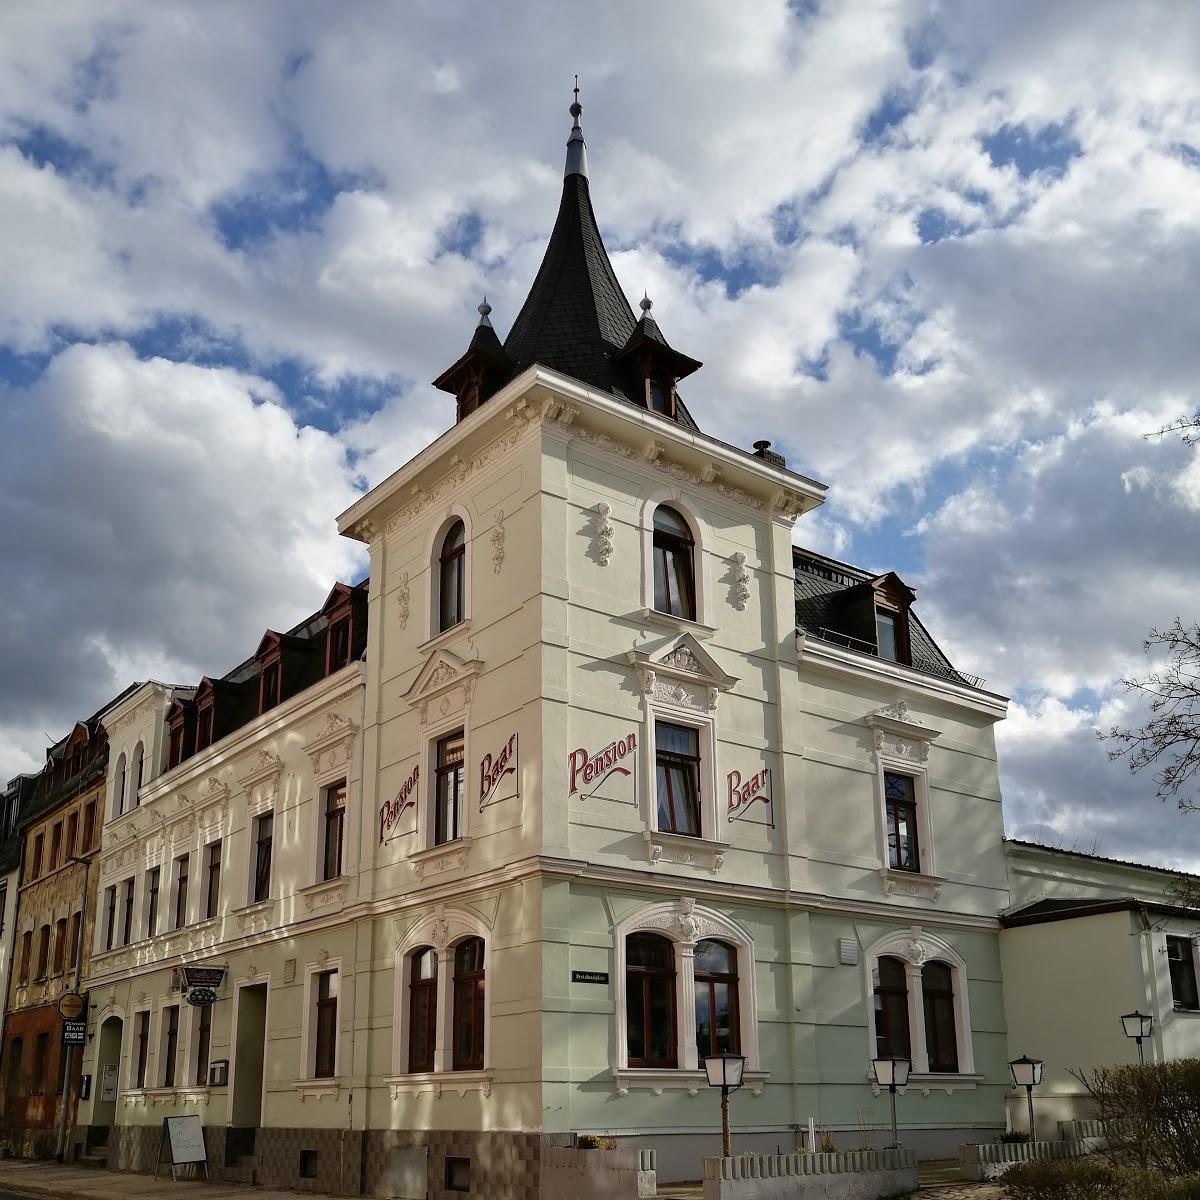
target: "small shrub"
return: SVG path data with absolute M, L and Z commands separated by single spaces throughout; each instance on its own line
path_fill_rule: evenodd
M 998 1142 L 1004 1144 L 1024 1144 L 1030 1142 L 1030 1136 L 1027 1132 L 1019 1131 L 1007 1131 L 997 1138 Z
M 618 1144 L 616 1138 L 592 1134 L 577 1135 L 576 1144 L 577 1148 L 584 1149 L 616 1149 Z
M 1100 1159 L 1073 1160 L 1023 1163 L 1013 1167 L 1002 1177 L 1006 1196 L 1011 1200 L 1200 1200 L 1200 1175 L 1167 1179 L 1154 1172 L 1131 1168 L 1118 1168 Z

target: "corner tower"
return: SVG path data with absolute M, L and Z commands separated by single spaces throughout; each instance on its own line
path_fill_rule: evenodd
M 576 85 L 559 210 L 541 266 L 502 346 L 489 321 L 490 306 L 481 305 L 482 320 L 465 355 L 433 382 L 435 386 L 456 396 L 460 422 L 524 369 L 538 363 L 601 391 L 675 420 L 689 429 L 699 428 L 677 394 L 678 381 L 700 368 L 700 362 L 671 348 L 650 313 L 650 300 L 643 299 L 641 319 L 636 318 L 615 274 L 598 227 L 592 203 L 578 89 Z

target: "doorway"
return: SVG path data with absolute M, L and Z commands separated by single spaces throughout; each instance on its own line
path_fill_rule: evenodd
M 240 1165 L 238 1159 L 254 1154 L 256 1129 L 261 1125 L 266 1039 L 266 1023 L 268 986 L 266 982 L 238 987 L 235 1020 L 235 1043 L 232 1048 L 233 1068 L 230 1128 L 227 1132 L 227 1165 Z
M 93 1126 L 108 1128 L 114 1124 L 119 1080 L 123 1023 L 120 1017 L 111 1014 L 100 1026 L 96 1064 L 96 1076 L 93 1082 Z

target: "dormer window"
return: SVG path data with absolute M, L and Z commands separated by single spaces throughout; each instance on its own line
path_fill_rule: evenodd
M 197 753 L 208 747 L 213 742 L 214 712 L 214 703 L 210 702 L 199 709 L 197 716 L 196 728 L 195 749 Z
M 654 512 L 653 535 L 654 605 L 656 610 L 692 621 L 696 620 L 694 541 L 690 528 L 682 516 L 674 509 L 661 504 Z
M 327 656 L 327 675 L 348 665 L 350 660 L 351 628 L 351 618 L 347 616 L 330 625 L 328 633 Z
M 647 380 L 648 407 L 652 411 L 673 419 L 675 415 L 674 406 L 674 390 L 672 385 L 659 378 L 652 377 Z
M 170 730 L 167 769 L 169 770 L 180 764 L 183 759 L 184 743 L 184 730 L 182 720 Z
M 260 715 L 277 705 L 280 700 L 280 685 L 281 673 L 280 662 L 276 660 L 263 666 L 260 677 L 259 711 Z
M 876 615 L 877 645 L 879 657 L 891 661 L 898 661 L 898 645 L 896 623 L 896 614 L 877 608 Z

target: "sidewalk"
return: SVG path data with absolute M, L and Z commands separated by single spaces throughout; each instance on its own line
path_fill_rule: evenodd
M 57 1197 L 67 1200 L 160 1200 L 180 1196 L 180 1189 L 194 1193 L 197 1200 L 293 1200 L 301 1193 L 203 1181 L 172 1181 L 169 1167 L 165 1166 L 156 1181 L 152 1175 L 126 1173 L 39 1161 L 9 1160 L 0 1161 L 0 1192 L 8 1190 L 31 1195 Z M 304 1195 L 322 1200 L 322 1194 L 305 1191 Z

